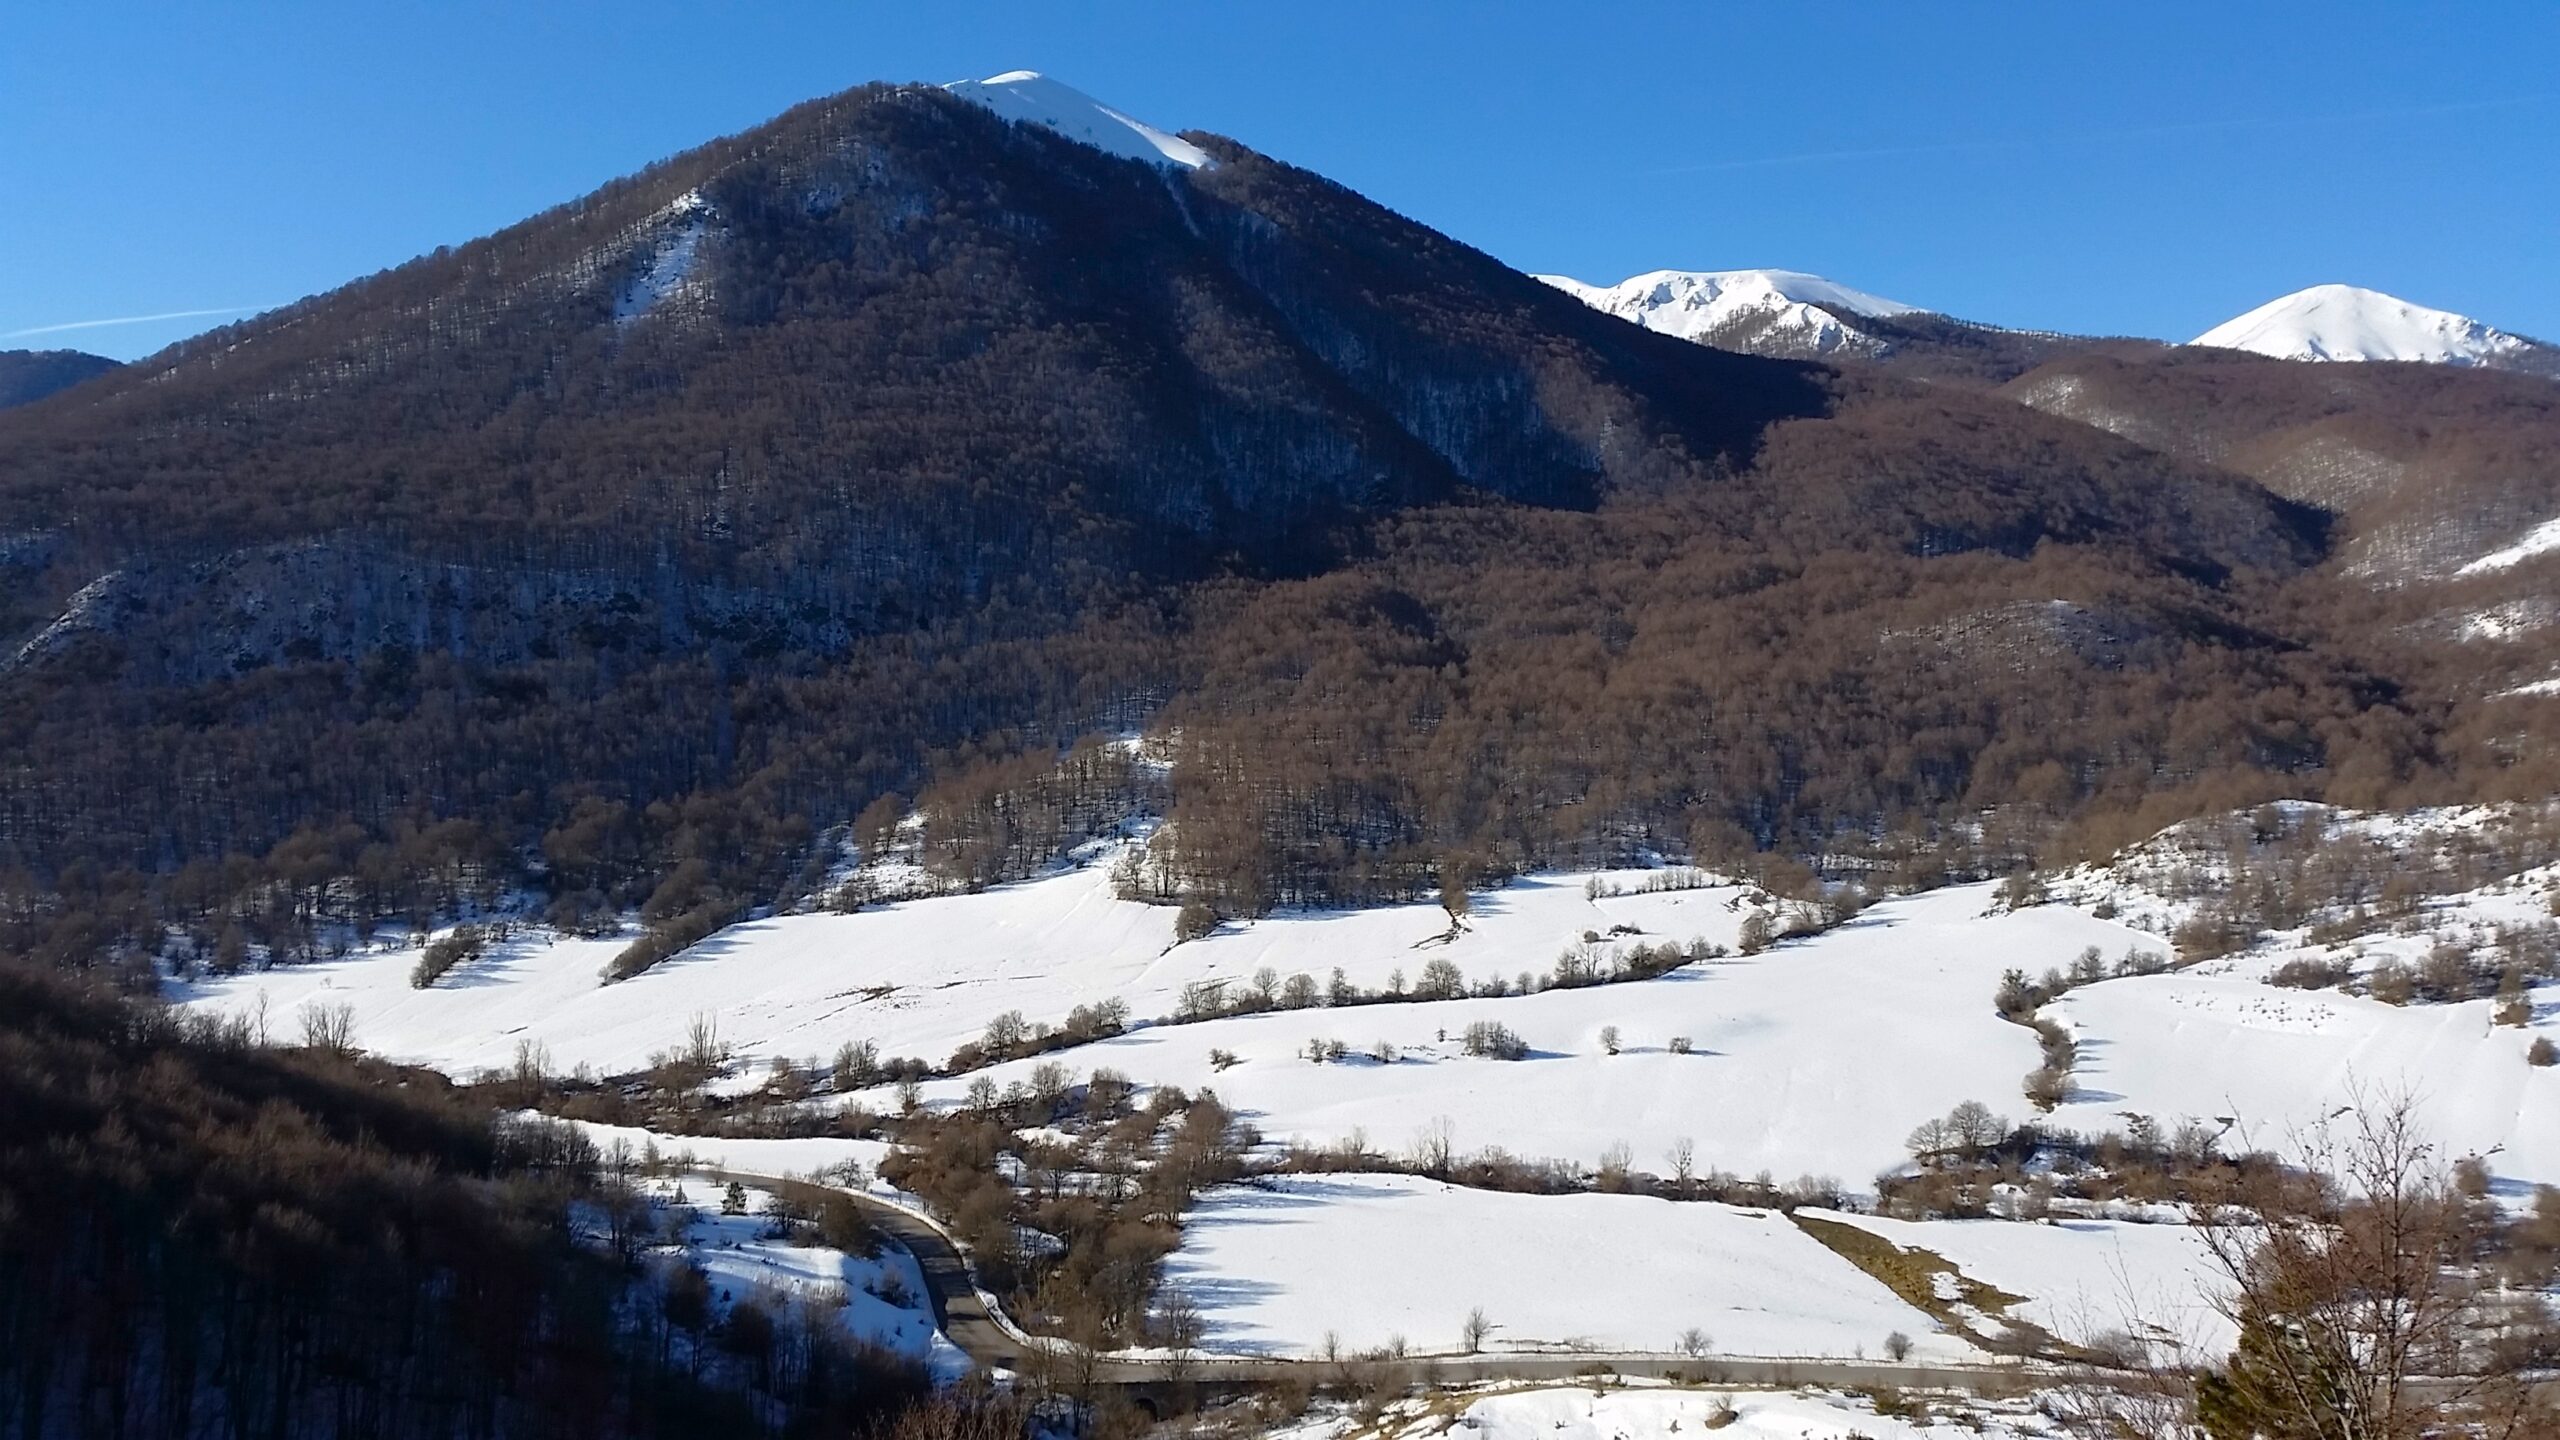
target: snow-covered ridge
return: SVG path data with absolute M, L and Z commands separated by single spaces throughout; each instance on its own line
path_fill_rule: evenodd
M 2462 315 L 2421 306 L 2378 291 L 2338 284 L 2313 286 L 2276 299 L 2199 335 L 2191 344 L 2242 350 L 2278 358 L 2313 361 L 2415 361 L 2467 366 L 2495 365 L 2544 347 Z
M 1862 292 L 1815 275 L 1770 268 L 1709 272 L 1662 270 L 1640 274 L 1613 285 L 1592 285 L 1560 274 L 1535 277 L 1602 311 L 1680 338 L 1700 340 L 1741 325 L 1784 335 L 1807 348 L 1824 353 L 1842 347 L 1854 334 L 1840 316 L 1887 317 L 1919 312 L 1919 308 Z
M 1031 70 L 1016 70 L 976 81 L 956 82 L 942 87 L 950 93 L 979 105 L 1012 122 L 1041 125 L 1068 138 L 1121 157 L 1192 169 L 1205 168 L 1213 162 L 1206 152 L 1171 133 L 1152 127 L 1079 91 Z

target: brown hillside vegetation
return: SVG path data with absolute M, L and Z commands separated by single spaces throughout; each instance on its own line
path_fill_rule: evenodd
M 610 1258 L 571 1243 L 567 1207 L 593 1176 L 594 1147 L 550 1122 L 507 1122 L 436 1077 L 314 1050 L 271 1050 L 245 1027 L 190 1020 L 12 966 L 0 966 L 0 1338 L 0 1435 L 134 1437 L 215 1433 L 394 1437 L 468 1434 L 603 1437 L 700 1434 L 837 1433 L 898 1415 L 924 1391 L 923 1375 L 882 1355 L 818 1347 L 794 1380 L 755 1395 L 718 1387 L 648 1331 L 655 1304 L 625 1305 L 635 1278 Z
M 947 847 L 963 883 L 1017 873 L 1065 836 L 1064 810 L 989 800 L 1079 736 L 1155 724 L 1178 736 L 1176 867 L 1219 906 L 1419 893 L 1452 861 L 1479 873 L 1656 848 L 1914 852 L 1998 809 L 1995 838 L 1931 863 L 2004 864 L 2051 838 L 2278 792 L 2369 800 L 2500 792 L 2538 763 L 2531 708 L 2476 731 L 2438 668 L 2327 578 L 2331 518 L 2233 472 L 1957 387 L 1722 353 L 1626 325 L 1318 177 L 1211 136 L 1215 168 L 1167 172 L 1005 123 L 933 89 L 875 87 L 816 102 L 494 235 L 201 339 L 0 423 L 0 858 L 0 947 L 79 965 L 177 947 L 217 964 L 305 955 L 388 916 L 419 921 L 527 884 L 578 926 L 630 907 L 686 928 L 813 893 L 846 823 L 891 792 L 934 800 L 984 833 Z

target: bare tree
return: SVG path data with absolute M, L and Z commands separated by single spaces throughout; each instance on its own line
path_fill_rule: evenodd
M 1462 1326 L 1462 1339 L 1464 1351 L 1469 1354 L 1480 1353 L 1485 1340 L 1493 1327 L 1482 1307 L 1471 1308 Z
M 2224 1286 L 2216 1304 L 2239 1329 L 2239 1346 L 2224 1365 L 2198 1379 L 2196 1420 L 2214 1440 L 2256 1434 L 2363 1440 L 2405 1440 L 2459 1419 L 2498 1435 L 2522 1416 L 2523 1397 L 2468 1340 L 2482 1297 L 2481 1281 L 2466 1264 L 2477 1242 L 2476 1223 L 2435 1148 L 2420 1135 L 2409 1095 L 2355 1102 L 2346 1129 L 2326 1120 L 2297 1143 L 2312 1169 L 2330 1178 L 2313 1185 L 2288 1176 L 2248 1176 L 2197 1205 L 2196 1222 Z
M 1205 1332 L 1205 1321 L 1202 1313 L 1187 1294 L 1177 1289 L 1168 1289 L 1160 1303 L 1157 1315 L 1158 1336 L 1165 1352 L 1165 1379 L 1178 1387 L 1189 1379 Z
M 1679 1198 L 1689 1199 L 1694 1188 L 1695 1170 L 1695 1142 L 1691 1137 L 1681 1136 L 1675 1139 L 1665 1156 Z
M 1602 1151 L 1598 1165 L 1597 1182 L 1603 1190 L 1616 1191 L 1626 1189 L 1633 1158 L 1631 1148 L 1624 1140 L 1614 1141 Z
M 298 1012 L 303 1043 L 308 1048 L 342 1056 L 351 1054 L 354 1049 L 352 1041 L 354 1014 L 352 1003 L 340 1002 L 332 1005 L 313 1002 L 304 1005 Z
M 1410 1152 L 1410 1158 L 1415 1169 L 1434 1178 L 1444 1178 L 1454 1165 L 1454 1122 L 1446 1115 L 1435 1117 L 1416 1133 Z

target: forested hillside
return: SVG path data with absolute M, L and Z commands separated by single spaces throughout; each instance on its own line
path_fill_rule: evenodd
M 119 363 L 104 357 L 68 350 L 0 350 L 0 411 L 30 403 L 95 376 L 116 369 Z
M 2334 516 L 2227 470 L 1960 387 L 1722 353 L 1626 325 L 1309 173 L 1205 134 L 1200 170 L 1116 158 L 928 89 L 875 87 L 812 103 L 502 232 L 191 342 L 0 426 L 0 947 L 83 965 L 162 952 L 291 959 L 389 918 L 419 921 L 530 889 L 560 925 L 604 927 L 629 908 L 694 936 L 751 906 L 814 896 L 854 819 L 920 800 L 947 836 L 948 880 L 983 884 L 1142 804 L 1171 806 L 1168 862 L 1190 897 L 1239 913 L 1290 900 L 1384 898 L 1568 858 L 1749 848 L 2000 868 L 2046 844 L 2280 792 L 2362 801 L 2499 792 L 2546 751 L 2508 725 L 2471 737 L 2430 659 L 2325 570 Z M 1035 796 L 1067 743 L 1147 727 L 1173 746 L 1171 776 L 1080 771 L 1072 806 Z
M 925 1393 L 924 1375 L 895 1358 L 810 1335 L 802 1362 L 765 1368 L 771 1383 L 740 1387 L 671 1350 L 658 1303 L 634 1270 L 571 1237 L 571 1207 L 596 1180 L 596 1149 L 565 1126 L 498 1119 L 495 1096 L 464 1095 L 439 1076 L 357 1059 L 315 1034 L 290 1051 L 251 1024 L 190 1019 L 10 965 L 0 969 L 0 1361 L 0 1435 L 557 1436 L 831 1433 L 893 1421 Z

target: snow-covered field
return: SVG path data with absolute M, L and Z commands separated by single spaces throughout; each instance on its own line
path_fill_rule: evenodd
M 1693 1140 L 1700 1170 L 1834 1177 L 1856 1191 L 1902 1160 L 1913 1125 L 1969 1098 L 2021 1116 L 2020 1079 L 2039 1062 L 2034 1036 L 1994 1015 L 1989 1000 L 2003 970 L 2065 967 L 2084 949 L 2166 953 L 2165 933 L 2187 911 L 2130 883 L 2083 884 L 2064 902 L 1999 914 L 1992 886 L 1962 886 L 1880 903 L 1846 926 L 1761 953 L 1692 964 L 1656 980 L 1508 997 L 1283 1011 L 1165 1027 L 983 1072 L 1002 1086 L 1052 1058 L 1080 1071 L 1108 1065 L 1143 1083 L 1213 1088 L 1274 1140 L 1328 1144 L 1354 1137 L 1393 1153 L 1445 1117 L 1461 1153 L 1498 1145 L 1518 1156 L 1589 1165 L 1623 1142 L 1637 1168 L 1660 1171 L 1675 1140 Z M 1589 899 L 1584 875 L 1537 875 L 1481 895 L 1456 935 L 1437 904 L 1278 915 L 1177 946 L 1171 909 L 1118 900 L 1101 864 L 987 892 L 743 923 L 634 979 L 607 985 L 599 972 L 624 941 L 522 938 L 418 991 L 408 984 L 413 949 L 178 985 L 181 1002 L 237 1012 L 264 1006 L 280 1030 L 304 1004 L 349 1004 L 360 1045 L 458 1073 L 506 1065 L 523 1040 L 545 1047 L 555 1067 L 627 1072 L 680 1045 L 694 1016 L 711 1016 L 748 1084 L 772 1055 L 819 1063 L 849 1040 L 939 1061 L 1006 1011 L 1054 1024 L 1073 1006 L 1122 998 L 1138 1021 L 1171 1014 L 1193 982 L 1247 983 L 1258 969 L 1377 988 L 1445 957 L 1472 979 L 1549 973 L 1559 952 L 1590 934 L 1631 927 L 1623 942 L 1733 944 L 1750 907 L 1735 886 Z M 2533 1036 L 2560 1033 L 2560 992 L 2542 986 L 2527 1030 L 2490 1026 L 2490 1001 L 2404 1007 L 2263 983 L 2277 963 L 2315 948 L 2281 938 L 2244 955 L 2183 971 L 2085 985 L 2046 1009 L 2079 1039 L 2078 1091 L 2053 1118 L 2083 1131 L 2121 1128 L 2127 1116 L 2236 1121 L 2235 1138 L 2277 1147 L 2359 1091 L 2415 1090 L 2451 1153 L 2489 1155 L 2499 1174 L 2524 1183 L 2560 1183 L 2560 1070 L 2524 1064 Z M 2443 932 L 2549 918 L 2543 885 L 2534 882 L 2435 903 L 2427 934 L 2367 936 L 2359 953 L 2414 960 Z M 1461 1035 L 1479 1019 L 1509 1026 L 1532 1050 L 1519 1062 L 1463 1056 Z M 958 1104 L 974 1076 L 928 1084 L 929 1101 Z M 1337 1064 L 1306 1061 L 1307 1043 L 1337 1040 L 1351 1052 Z M 1631 888 L 1646 872 L 1612 872 L 1601 880 Z M 1605 1053 L 1605 1028 L 1619 1030 L 1621 1054 Z
M 1099 864 L 981 893 L 901 902 L 847 915 L 795 915 L 742 923 L 630 980 L 607 984 L 601 970 L 630 940 L 553 939 L 536 931 L 454 971 L 427 991 L 409 986 L 416 950 L 379 951 L 336 961 L 174 985 L 173 999 L 225 1010 L 253 1011 L 263 994 L 274 1025 L 288 1032 L 305 1003 L 352 1005 L 356 1041 L 375 1052 L 460 1073 L 509 1064 L 520 1040 L 543 1044 L 557 1067 L 624 1073 L 683 1043 L 692 1017 L 707 1014 L 742 1061 L 825 1058 L 846 1041 L 872 1040 L 884 1055 L 918 1055 L 938 1063 L 1006 1011 L 1055 1024 L 1074 1006 L 1122 998 L 1138 1020 L 1173 1013 L 1185 986 L 1202 980 L 1243 986 L 1263 967 L 1325 983 L 1337 966 L 1354 985 L 1378 989 L 1400 970 L 1410 982 L 1432 958 L 1448 958 L 1474 979 L 1551 971 L 1559 952 L 1589 932 L 1633 924 L 1651 941 L 1734 943 L 1745 916 L 1735 887 L 1586 899 L 1586 875 L 1534 876 L 1476 898 L 1476 913 L 1454 939 L 1438 904 L 1283 914 L 1176 946 L 1173 908 L 1117 900 L 1105 866 Z M 1650 872 L 1621 870 L 1599 878 L 1632 887 Z
M 876 1183 L 879 1164 L 892 1147 L 882 1141 L 825 1137 L 785 1138 L 738 1138 L 661 1134 L 640 1128 L 571 1121 L 603 1152 L 619 1141 L 636 1157 L 654 1149 L 663 1159 L 760 1175 L 805 1178 L 855 1165 L 866 1179 L 873 1179 L 872 1193 L 906 1203 L 909 1197 Z
M 1391 1408 L 1374 1428 L 1365 1430 L 1344 1416 L 1322 1416 L 1275 1433 L 1272 1440 L 1344 1440 L 1365 1432 L 1389 1440 L 1463 1434 L 1469 1440 L 1664 1440 L 1705 1432 L 1730 1440 L 2000 1440 L 2056 1433 L 2020 1405 L 1971 1403 L 1951 1409 L 1941 1401 L 1936 1417 L 1920 1420 L 1878 1415 L 1872 1403 L 1860 1397 L 1820 1393 L 1775 1393 L 1644 1386 L 1630 1388 L 1546 1387 L 1500 1390 L 1475 1396 L 1453 1415 L 1417 1403 Z
M 2196 1232 L 2185 1225 L 2070 1219 L 2028 1224 L 1994 1220 L 1898 1221 L 1870 1215 L 1820 1212 L 1820 1218 L 1857 1226 L 1904 1248 L 1930 1251 L 1954 1265 L 1966 1277 L 2022 1298 L 2006 1314 L 2043 1329 L 2067 1344 L 2087 1344 L 2121 1332 L 2175 1345 L 2191 1355 L 2227 1354 L 2237 1331 L 2214 1306 L 2227 1287 Z
M 2423 1129 L 2447 1157 L 2482 1156 L 2509 1182 L 2560 1184 L 2560 1068 L 2531 1067 L 2525 1056 L 2534 1033 L 2560 1035 L 2560 995 L 2542 986 L 2536 1024 L 2525 1031 L 2491 1025 L 2492 1001 L 2398 1007 L 2333 991 L 2302 991 L 2193 972 L 2110 981 L 2074 991 L 2044 1011 L 2080 1036 L 2079 1093 L 2054 1115 L 2060 1123 L 2091 1130 L 2119 1122 L 2124 1113 L 2235 1120 L 2232 1149 L 2263 1148 L 2298 1157 L 2317 1123 L 2354 1099 L 2410 1094 Z
M 1911 1128 L 1967 1099 L 2025 1119 L 2020 1081 L 2041 1062 L 2036 1036 L 1992 1007 L 2003 971 L 2069 969 L 2082 954 L 2167 956 L 2169 934 L 2233 884 L 2204 847 L 2161 840 L 2104 867 L 2054 878 L 2054 901 L 2010 912 L 1986 884 L 1881 901 L 1845 925 L 1760 952 L 1695 961 L 1654 980 L 1438 1001 L 1322 1006 L 1166 1025 L 1189 986 L 1301 975 L 1381 991 L 1446 958 L 1472 982 L 1548 975 L 1569 946 L 1734 945 L 1763 900 L 1734 885 L 1641 893 L 1649 872 L 1536 875 L 1476 896 L 1463 924 L 1432 904 L 1272 916 L 1176 945 L 1173 909 L 1119 900 L 1102 862 L 986 892 L 743 923 L 634 979 L 607 985 L 599 971 L 626 941 L 520 937 L 420 992 L 408 983 L 415 949 L 175 985 L 181 1004 L 266 1016 L 286 1035 L 303 1005 L 346 1003 L 362 1046 L 458 1073 L 505 1065 L 530 1041 L 559 1069 L 636 1070 L 706 1016 L 739 1062 L 726 1086 L 751 1086 L 772 1057 L 819 1063 L 847 1041 L 939 1061 L 1008 1012 L 1055 1024 L 1074 1006 L 1124 1000 L 1137 1027 L 1122 1037 L 925 1084 L 928 1105 L 960 1106 L 974 1084 L 1009 1085 L 1048 1063 L 1215 1094 L 1272 1140 L 1403 1153 L 1427 1132 L 1463 1156 L 1490 1149 L 1589 1169 L 1617 1150 L 1634 1169 L 1666 1174 L 1685 1140 L 1699 1172 L 1833 1177 L 1854 1195 L 1906 1160 Z M 1284 1355 L 1388 1345 L 1450 1352 L 1475 1307 L 1493 1323 L 1488 1345 L 1671 1351 L 1694 1326 L 1719 1354 L 1872 1358 L 1898 1330 L 1927 1358 L 1979 1357 L 1966 1342 L 1777 1214 L 1619 1195 L 1528 1196 L 1464 1190 L 1409 1176 L 1346 1173 L 1215 1190 L 1187 1217 L 1169 1281 L 1202 1308 L 1214 1350 Z M 2560 1037 L 2560 986 L 2531 990 L 2525 1027 L 2492 1024 L 2493 1000 L 2395 1006 L 2340 990 L 2279 988 L 2270 976 L 2291 959 L 2416 966 L 2449 940 L 2493 951 L 2500 930 L 2548 924 L 2557 875 L 2544 870 L 2420 902 L 2408 918 L 2327 946 L 2302 928 L 2189 968 L 2085 982 L 2041 1008 L 2078 1041 L 2074 1093 L 2050 1119 L 2080 1131 L 2122 1130 L 2133 1116 L 2228 1129 L 2224 1146 L 2293 1149 L 2298 1135 L 2357 1099 L 2410 1090 L 2445 1157 L 2485 1156 L 2510 1202 L 2560 1177 L 2560 1068 L 2526 1064 L 2535 1036 Z M 2208 1353 L 2228 1343 L 2193 1235 L 2172 1224 L 1892 1221 L 1840 1216 L 1899 1245 L 1940 1254 L 1967 1278 L 2024 1297 L 2008 1314 L 2075 1342 L 2145 1323 Z M 854 1161 L 878 1198 L 912 1205 L 875 1178 L 885 1147 L 874 1141 L 686 1139 L 658 1147 L 755 1174 L 810 1173 Z M 1797 1399 L 1745 1401 L 1736 1434 L 1933 1434 Z M 2498 823 L 2488 811 L 2331 819 L 2416 854 Z M 1477 1428 L 1598 1426 L 1634 1436 L 1671 1415 L 1512 1419 L 1497 1405 Z M 805 1264 L 722 1235 L 709 1245 L 745 1278 Z M 1465 1055 L 1467 1027 L 1504 1025 L 1528 1047 L 1518 1061 Z M 647 1137 L 590 1125 L 599 1144 Z
M 2057 905 L 1992 916 L 1993 887 L 1977 884 L 1883 903 L 1841 928 L 1760 953 L 1692 965 L 1656 980 L 1499 998 L 1270 1013 L 1146 1030 L 1067 1053 L 1070 1064 L 1113 1067 L 1146 1084 L 1208 1085 L 1273 1139 L 1325 1145 L 1356 1134 L 1388 1152 L 1403 1152 L 1419 1129 L 1445 1116 L 1461 1153 L 1496 1145 L 1518 1156 L 1594 1164 L 1613 1143 L 1627 1144 L 1636 1167 L 1661 1172 L 1677 1139 L 1692 1139 L 1700 1171 L 1832 1176 L 1858 1191 L 1907 1157 L 1904 1141 L 1915 1124 L 1972 1098 L 2015 1112 L 2021 1078 L 2039 1062 L 2035 1036 L 1996 1017 L 1990 1000 L 2004 968 L 2065 964 L 2084 947 L 2160 949 L 2159 940 Z M 1473 1021 L 1500 1022 L 1528 1042 L 1530 1058 L 1511 1062 L 1463 1055 L 1462 1034 Z M 1604 910 L 1686 898 L 1722 917 L 1712 891 L 1599 902 Z M 1308 1041 L 1343 1040 L 1352 1058 L 1322 1065 L 1302 1058 Z M 1677 936 L 1685 929 L 1665 904 L 1637 914 Z M 967 1079 L 928 1084 L 928 1099 L 959 1102 Z M 1000 1084 L 1026 1076 L 1034 1061 L 987 1071 Z M 1601 1031 L 1618 1029 L 1622 1053 L 1607 1054 Z M 1395 1048 L 1392 1063 L 1367 1054 L 1380 1041 Z M 1217 1069 L 1213 1050 L 1239 1057 L 1233 1068 Z M 1685 1036 L 1693 1053 L 1672 1054 L 1671 1041 Z
M 1209 1321 L 1205 1347 L 1213 1351 L 1304 1356 L 1320 1353 L 1330 1333 L 1347 1353 L 1384 1346 L 1400 1336 L 1414 1353 L 1455 1353 L 1470 1311 L 1480 1307 L 1492 1325 L 1485 1349 L 1557 1348 L 1674 1353 L 1684 1330 L 1697 1328 L 1719 1354 L 1806 1357 L 1881 1356 L 1888 1334 L 1906 1333 L 1922 1358 L 1968 1359 L 1968 1347 L 1774 1211 L 1616 1195 L 1525 1196 L 1465 1189 L 1402 1175 L 1289 1176 L 1266 1187 L 1231 1186 L 1209 1193 L 1185 1220 L 1183 1245 L 1168 1266 L 1167 1283 L 1197 1303 Z

